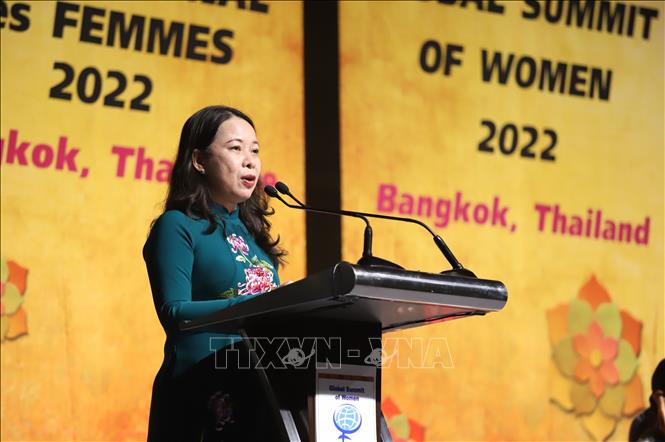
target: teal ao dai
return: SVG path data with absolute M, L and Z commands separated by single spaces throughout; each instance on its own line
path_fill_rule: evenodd
M 271 290 L 280 285 L 278 275 L 269 257 L 256 243 L 253 237 L 240 219 L 238 209 L 229 213 L 223 206 L 214 205 L 212 209 L 217 217 L 217 228 L 211 233 L 206 233 L 210 224 L 208 220 L 193 218 L 177 210 L 166 211 L 155 222 L 143 250 L 153 295 L 154 304 L 161 324 L 166 333 L 165 356 L 162 368 L 175 377 L 215 351 L 240 339 L 237 335 L 210 333 L 179 332 L 179 324 L 184 320 L 198 319 L 252 297 Z

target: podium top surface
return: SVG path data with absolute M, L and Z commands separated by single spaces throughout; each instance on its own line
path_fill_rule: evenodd
M 507 291 L 502 282 L 483 279 L 379 267 L 367 267 L 341 262 L 330 268 L 200 319 L 182 322 L 179 327 L 184 331 L 234 331 L 269 322 L 279 324 L 301 319 L 347 321 L 371 323 L 380 323 L 383 331 L 393 331 L 466 316 L 479 315 L 500 310 L 507 303 Z

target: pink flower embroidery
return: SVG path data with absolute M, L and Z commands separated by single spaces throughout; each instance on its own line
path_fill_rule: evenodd
M 261 294 L 276 288 L 278 286 L 273 283 L 273 272 L 262 266 L 252 266 L 245 269 L 245 283 L 239 283 L 238 286 L 239 290 L 238 294 L 242 296 L 245 295 Z
M 249 254 L 249 246 L 245 242 L 243 238 L 235 234 L 231 234 L 227 239 L 227 242 L 231 245 L 231 249 L 233 253 L 238 253 L 239 250 L 241 254 L 245 255 Z

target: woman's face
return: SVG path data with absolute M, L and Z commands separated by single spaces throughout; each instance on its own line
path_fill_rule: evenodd
M 259 146 L 255 131 L 249 123 L 243 119 L 234 116 L 224 121 L 219 127 L 212 143 L 206 155 L 201 155 L 201 151 L 195 151 L 193 158 L 194 165 L 200 172 L 203 168 L 206 181 L 214 200 L 232 212 L 238 204 L 249 199 L 256 186 L 261 170 L 261 162 L 259 156 Z

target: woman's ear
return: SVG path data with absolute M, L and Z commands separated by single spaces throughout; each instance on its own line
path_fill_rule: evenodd
M 205 169 L 203 163 L 202 164 L 203 158 L 203 153 L 198 149 L 194 149 L 192 153 L 192 157 L 191 158 L 193 167 L 200 173 L 205 176 Z

